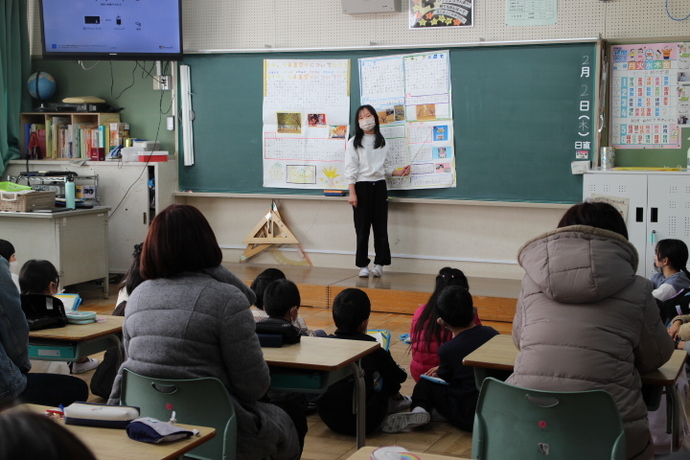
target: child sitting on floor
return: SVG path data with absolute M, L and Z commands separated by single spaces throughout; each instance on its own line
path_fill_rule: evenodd
M 381 347 L 361 359 L 361 365 L 364 373 L 366 392 L 366 434 L 376 431 L 389 411 L 405 410 L 409 407 L 410 399 L 400 394 L 401 385 L 407 378 L 407 372 L 395 362 L 390 353 Z M 338 293 L 333 302 L 333 318 L 337 329 L 331 337 L 367 341 L 377 341 L 373 336 L 366 334 L 371 310 L 371 303 L 365 292 L 359 289 L 351 288 Z M 347 435 L 356 435 L 356 416 L 353 411 L 354 376 L 350 376 L 330 386 L 326 392 L 317 402 L 318 413 L 325 424 L 334 432 Z M 374 379 L 380 377 L 381 387 L 379 391 L 374 391 Z
M 442 379 L 441 384 L 422 377 L 416 384 L 412 396 L 411 412 L 390 414 L 382 423 L 382 431 L 389 433 L 396 433 L 406 429 L 428 424 L 431 420 L 431 414 L 434 409 L 454 426 L 466 431 L 472 431 L 475 413 L 479 392 L 476 388 L 473 369 L 463 364 L 463 358 L 499 333 L 491 327 L 476 325 L 473 321 L 475 316 L 471 294 L 462 286 L 449 286 L 442 291 L 438 298 L 437 307 L 439 316 L 438 323 L 453 333 L 453 339 L 440 347 L 438 351 L 440 363 L 438 367 L 429 369 L 424 375 Z
M 293 325 L 298 313 L 301 300 L 298 288 L 294 283 L 286 279 L 279 279 L 270 283 L 266 288 L 263 295 L 264 307 L 268 317 L 257 322 L 256 327 L 257 334 L 273 334 L 282 336 L 284 343 L 288 344 L 299 343 L 301 335 L 306 335 L 301 329 Z
M 256 323 L 269 317 L 269 315 L 264 308 L 264 292 L 267 286 L 274 281 L 287 279 L 285 275 L 281 270 L 275 268 L 268 268 L 259 274 L 253 281 L 250 287 L 256 297 L 256 301 L 251 309 Z M 293 325 L 301 330 L 303 335 L 324 337 L 328 334 L 321 330 L 310 330 L 307 326 L 305 320 L 298 314 L 295 320 L 291 321 Z

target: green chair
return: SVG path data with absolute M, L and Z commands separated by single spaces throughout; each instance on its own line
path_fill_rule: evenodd
M 513 386 L 492 378 L 487 378 L 482 385 L 475 416 L 472 447 L 472 458 L 482 460 L 509 459 L 514 460 L 548 458 L 563 460 L 601 459 L 622 460 L 626 459 L 626 444 L 623 426 L 619 411 L 611 395 L 602 390 L 574 392 L 558 392 L 531 390 Z
M 123 372 L 121 392 L 121 404 L 139 407 L 142 416 L 155 418 L 167 422 L 175 410 L 175 419 L 180 423 L 213 427 L 217 432 L 216 437 L 186 454 L 184 456 L 198 459 L 227 460 L 235 460 L 236 453 L 237 422 L 233 402 L 224 385 L 218 379 L 211 377 L 188 379 L 167 379 L 146 377 L 135 373 L 125 368 Z

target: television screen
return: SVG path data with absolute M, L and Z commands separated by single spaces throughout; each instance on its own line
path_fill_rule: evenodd
M 110 59 L 133 60 L 182 60 L 182 41 L 181 0 L 40 0 L 43 53 L 43 58 L 82 60 L 101 60 Z

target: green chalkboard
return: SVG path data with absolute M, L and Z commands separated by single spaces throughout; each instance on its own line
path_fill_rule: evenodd
M 582 193 L 582 178 L 571 174 L 570 163 L 576 159 L 576 142 L 585 142 L 584 147 L 594 148 L 594 108 L 596 77 L 596 42 L 581 43 L 450 48 L 457 182 L 456 188 L 390 192 L 395 196 L 447 199 L 569 203 L 580 201 Z M 180 165 L 179 182 L 182 191 L 292 194 L 320 194 L 315 190 L 276 189 L 262 187 L 262 108 L 264 59 L 351 59 L 351 112 L 359 106 L 358 58 L 411 53 L 430 49 L 408 50 L 383 50 L 186 55 L 183 63 L 191 67 L 192 100 L 196 117 L 194 123 L 195 165 L 187 167 Z

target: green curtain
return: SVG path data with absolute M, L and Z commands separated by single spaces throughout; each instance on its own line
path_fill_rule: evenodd
M 0 166 L 0 178 L 4 176 L 4 171 L 10 159 L 20 158 L 20 141 L 21 137 L 20 114 L 22 106 L 22 99 L 26 97 L 24 88 L 30 72 L 30 60 L 27 15 L 27 0 L 0 0 L 0 158 L 2 162 Z

